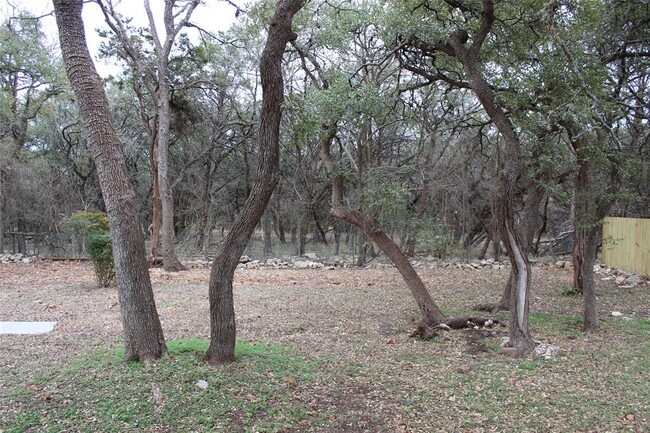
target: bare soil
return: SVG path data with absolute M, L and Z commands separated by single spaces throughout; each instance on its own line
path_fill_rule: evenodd
M 405 363 L 405 359 L 427 354 L 445 364 L 440 368 L 470 372 L 480 367 L 474 364 L 476 357 L 493 351 L 487 346 L 494 346 L 508 332 L 504 327 L 482 334 L 470 331 L 452 331 L 434 345 L 408 338 L 417 309 L 397 271 L 389 267 L 360 269 L 238 269 L 235 275 L 234 293 L 239 339 L 283 345 L 309 355 L 331 357 L 334 363 L 362 366 L 352 382 L 341 377 L 339 385 L 325 387 L 325 392 L 311 396 L 315 404 L 341 410 L 340 427 L 333 426 L 331 431 L 426 431 L 426 423 L 440 410 L 432 406 L 420 419 L 404 419 L 401 413 L 383 413 L 382 409 L 411 399 L 419 393 L 431 393 L 439 377 L 434 364 Z M 91 263 L 40 261 L 32 264 L 0 264 L 0 321 L 57 321 L 58 325 L 51 334 L 30 336 L 0 335 L 0 364 L 9 372 L 14 365 L 42 370 L 43 365 L 51 364 L 55 368 L 89 347 L 118 347 L 122 335 L 116 288 L 97 288 Z M 208 292 L 209 269 L 202 268 L 168 274 L 160 269 L 151 269 L 155 297 L 166 339 L 189 338 L 209 339 Z M 509 270 L 480 269 L 475 271 L 445 268 L 418 270 L 436 301 L 447 315 L 470 314 L 472 306 L 498 300 Z M 560 295 L 571 287 L 571 270 L 540 265 L 534 271 L 530 312 L 579 317 L 582 310 L 581 298 Z M 650 317 L 650 290 L 646 287 L 629 290 L 618 289 L 613 282 L 597 278 L 600 314 L 604 321 L 612 320 L 611 311 L 620 311 L 628 317 Z M 576 323 L 568 332 L 537 334 L 535 338 L 560 345 L 563 356 L 604 349 L 613 337 L 607 326 L 596 336 L 585 339 Z M 389 395 L 381 383 L 363 381 L 364 369 L 401 386 Z M 357 430 L 345 427 L 347 417 L 354 417 L 356 426 L 368 426 Z M 447 395 L 436 396 L 446 402 Z

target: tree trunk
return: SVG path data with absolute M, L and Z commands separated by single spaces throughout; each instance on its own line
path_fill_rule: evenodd
M 389 238 L 381 228 L 376 220 L 367 217 L 357 210 L 351 210 L 340 207 L 334 207 L 331 211 L 332 215 L 359 228 L 364 233 L 371 238 L 393 263 L 402 276 L 412 295 L 415 300 L 422 315 L 422 323 L 428 325 L 433 325 L 443 323 L 447 317 L 441 311 L 431 297 L 425 285 L 407 258 L 391 238 Z
M 167 353 L 162 329 L 156 309 L 146 261 L 143 235 L 140 226 L 136 203 L 136 195 L 129 181 L 121 148 L 113 124 L 106 95 L 87 48 L 83 22 L 81 17 L 82 0 L 55 0 L 54 5 L 62 53 L 68 77 L 76 98 L 88 137 L 89 147 L 97 168 L 97 172 L 109 220 L 125 343 L 125 360 L 147 361 L 157 359 Z
M 599 222 L 600 217 L 595 202 L 594 191 L 591 191 L 591 175 L 592 165 L 589 160 L 588 151 L 583 143 L 576 139 L 571 141 L 577 156 L 578 168 L 575 178 L 575 190 L 574 237 L 572 258 L 573 266 L 573 284 L 575 289 L 584 296 L 584 333 L 593 333 L 597 331 L 597 303 L 594 280 L 594 268 L 599 232 L 601 226 Z
M 246 201 L 231 230 L 217 252 L 212 266 L 209 287 L 211 336 L 208 350 L 204 358 L 209 362 L 217 364 L 232 361 L 236 358 L 234 351 L 236 331 L 232 284 L 235 270 L 239 259 L 267 206 L 278 180 L 279 158 L 279 135 L 284 95 L 283 90 L 282 63 L 283 53 L 288 42 L 295 40 L 297 36 L 291 29 L 293 17 L 304 4 L 304 0 L 280 0 L 277 4 L 268 33 L 267 41 L 260 60 L 260 70 L 263 98 L 259 130 L 259 155 L 257 167 L 257 179 Z
M 516 230 L 517 230 L 522 239 L 522 246 L 529 255 L 532 250 L 534 237 L 539 221 L 539 207 L 545 195 L 545 191 L 542 185 L 536 181 L 531 181 L 529 184 L 528 195 L 525 200 L 524 208 L 521 216 L 521 220 Z M 514 275 L 514 269 L 511 268 L 509 275 L 502 294 L 501 298 L 497 304 L 489 304 L 476 306 L 475 309 L 482 311 L 490 311 L 494 313 L 501 311 L 507 311 L 510 307 L 510 300 L 512 292 L 512 286 L 515 282 Z
M 330 213 L 337 218 L 359 228 L 361 232 L 370 237 L 387 256 L 399 271 L 412 294 L 422 315 L 420 324 L 424 326 L 430 326 L 443 323 L 446 318 L 431 297 L 426 287 L 408 259 L 394 242 L 383 231 L 376 220 L 365 216 L 361 211 L 348 209 L 343 206 L 343 176 L 337 172 L 335 164 L 330 153 L 331 142 L 336 134 L 336 124 L 329 124 L 327 130 L 320 139 L 319 155 L 324 164 L 332 175 L 332 207 Z
M 199 213 L 199 218 L 197 230 L 197 237 L 195 247 L 197 252 L 204 253 L 206 233 L 208 230 L 208 226 L 210 218 L 211 197 L 212 183 L 212 160 L 209 155 L 205 159 L 204 164 L 203 179 L 201 195 L 201 207 Z
M 150 158 L 152 174 L 152 220 L 150 228 L 149 263 L 150 266 L 154 266 L 157 258 L 160 239 L 161 219 L 161 211 L 160 189 L 158 175 L 158 147 L 157 134 L 154 134 L 151 145 L 151 156 Z
M 357 242 L 357 247 L 358 253 L 356 261 L 356 266 L 361 267 L 365 266 L 367 263 L 367 255 L 366 234 L 360 226 L 352 224 L 362 229 L 358 231 L 356 238 Z
M 267 206 L 267 208 L 264 213 L 262 217 L 263 243 L 263 254 L 264 258 L 269 258 L 272 254 L 272 238 L 273 224 L 272 211 L 271 206 Z
M 163 61 L 159 61 L 159 73 L 158 106 L 159 119 L 158 140 L 158 180 L 160 191 L 161 212 L 162 216 L 161 235 L 163 262 L 164 269 L 167 271 L 180 271 L 186 269 L 178 259 L 176 255 L 175 246 L 174 215 L 173 196 L 169 179 L 169 144 L 170 110 L 169 102 L 170 98 L 167 69 L 167 59 Z

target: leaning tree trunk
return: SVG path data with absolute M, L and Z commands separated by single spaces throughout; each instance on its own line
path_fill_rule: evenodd
M 421 324 L 429 326 L 445 323 L 446 317 L 433 300 L 423 282 L 409 261 L 408 258 L 395 243 L 381 228 L 379 224 L 375 219 L 366 217 L 362 212 L 356 210 L 352 210 L 341 207 L 333 207 L 331 210 L 332 215 L 361 229 L 362 232 L 372 239 L 391 261 L 403 278 L 417 304 L 422 316 Z
M 394 241 L 387 236 L 375 219 L 367 217 L 359 210 L 352 210 L 343 206 L 343 177 L 339 173 L 331 156 L 331 143 L 336 133 L 336 124 L 329 124 L 327 131 L 320 137 L 319 155 L 324 164 L 332 175 L 332 203 L 331 214 L 341 220 L 347 222 L 360 229 L 361 232 L 371 238 L 387 256 L 399 271 L 416 302 L 422 316 L 420 323 L 421 327 L 432 326 L 444 323 L 447 319 L 433 300 L 423 282 L 405 255 Z
M 96 165 L 101 189 L 105 202 L 109 220 L 125 343 L 125 359 L 146 361 L 156 359 L 167 353 L 162 329 L 156 309 L 146 259 L 143 236 L 140 226 L 136 203 L 136 196 L 127 174 L 123 155 L 113 124 L 106 95 L 87 48 L 83 22 L 81 17 L 82 0 L 55 0 L 54 5 L 62 53 L 69 81 L 76 98 L 88 137 L 91 154 Z
M 232 285 L 235 270 L 240 256 L 243 252 L 269 201 L 278 180 L 279 156 L 279 137 L 283 98 L 283 81 L 281 65 L 284 51 L 288 42 L 295 40 L 297 36 L 291 29 L 293 17 L 304 5 L 305 0 L 280 0 L 277 4 L 268 33 L 267 41 L 260 60 L 260 70 L 263 98 L 259 130 L 259 155 L 257 169 L 257 178 L 244 205 L 231 230 L 217 252 L 212 267 L 209 286 L 210 314 L 211 334 L 209 347 L 205 357 L 208 362 L 217 364 L 232 361 L 236 358 L 234 351 L 236 331 Z

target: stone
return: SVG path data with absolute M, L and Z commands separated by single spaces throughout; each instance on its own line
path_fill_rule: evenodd
M 251 260 L 248 255 L 244 255 L 240 257 L 239 262 L 240 263 L 247 263 L 251 261 Z
M 295 269 L 305 269 L 309 268 L 310 262 L 308 261 L 297 261 L 293 263 Z
M 617 285 L 621 285 L 622 284 L 626 281 L 626 277 L 622 276 L 618 276 L 615 280 L 615 282 Z
M 556 260 L 555 267 L 560 268 L 564 268 L 565 266 L 565 261 L 561 260 L 558 260 L 557 262 Z
M 199 380 L 196 382 L 196 386 L 200 389 L 203 390 L 207 390 L 209 386 L 209 384 L 207 381 L 203 380 Z
M 623 315 L 624 314 L 618 311 L 612 311 L 611 314 L 612 317 L 622 317 Z
M 640 276 L 636 275 L 630 275 L 625 281 L 626 284 L 635 286 L 640 284 L 644 281 L 643 280 Z
M 553 345 L 554 344 L 541 343 L 536 346 L 534 350 L 536 355 L 544 357 L 546 359 L 552 359 L 556 357 L 559 352 L 559 346 Z

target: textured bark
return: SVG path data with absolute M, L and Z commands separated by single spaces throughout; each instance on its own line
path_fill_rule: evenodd
M 430 326 L 442 323 L 447 319 L 431 297 L 425 285 L 409 261 L 407 257 L 395 243 L 380 227 L 379 223 L 375 220 L 367 217 L 361 212 L 357 210 L 352 210 L 340 207 L 334 207 L 331 211 L 332 215 L 359 228 L 376 243 L 378 247 L 382 250 L 395 266 L 402 276 L 414 299 L 422 315 L 422 323 Z
M 152 219 L 150 232 L 149 257 L 149 265 L 152 266 L 156 263 L 160 239 L 161 217 L 161 211 L 160 188 L 158 174 L 158 145 L 157 134 L 154 134 L 150 148 L 151 150 L 150 160 L 152 173 Z
M 532 252 L 533 242 L 536 231 L 539 224 L 539 207 L 544 197 L 545 193 L 543 186 L 532 180 L 529 184 L 529 193 L 525 200 L 524 207 L 519 225 L 517 226 L 517 230 L 522 239 L 522 246 L 529 255 Z M 480 311 L 490 311 L 494 313 L 509 310 L 513 284 L 515 282 L 513 269 L 511 269 L 500 300 L 495 304 L 490 304 L 480 305 L 474 308 Z
M 217 251 L 212 267 L 209 286 L 211 336 L 208 350 L 204 358 L 209 362 L 217 364 L 234 361 L 235 357 L 234 351 L 236 331 L 232 286 L 233 277 L 239 258 L 243 252 L 269 201 L 278 180 L 279 158 L 279 137 L 284 95 L 282 71 L 281 67 L 284 51 L 288 42 L 295 40 L 297 36 L 291 29 L 293 17 L 304 4 L 304 0 L 280 0 L 276 7 L 268 33 L 267 41 L 260 60 L 260 74 L 263 94 L 263 98 L 259 130 L 259 154 L 257 168 L 257 178 L 243 207 L 226 238 Z
M 156 359 L 167 353 L 162 330 L 156 309 L 146 261 L 143 236 L 136 207 L 136 197 L 127 175 L 123 154 L 112 121 L 106 95 L 87 48 L 83 23 L 81 18 L 82 0 L 55 0 L 54 5 L 62 52 L 67 74 L 78 104 L 88 136 L 90 151 L 97 168 L 97 173 L 109 220 L 125 343 L 125 359 L 146 361 Z

